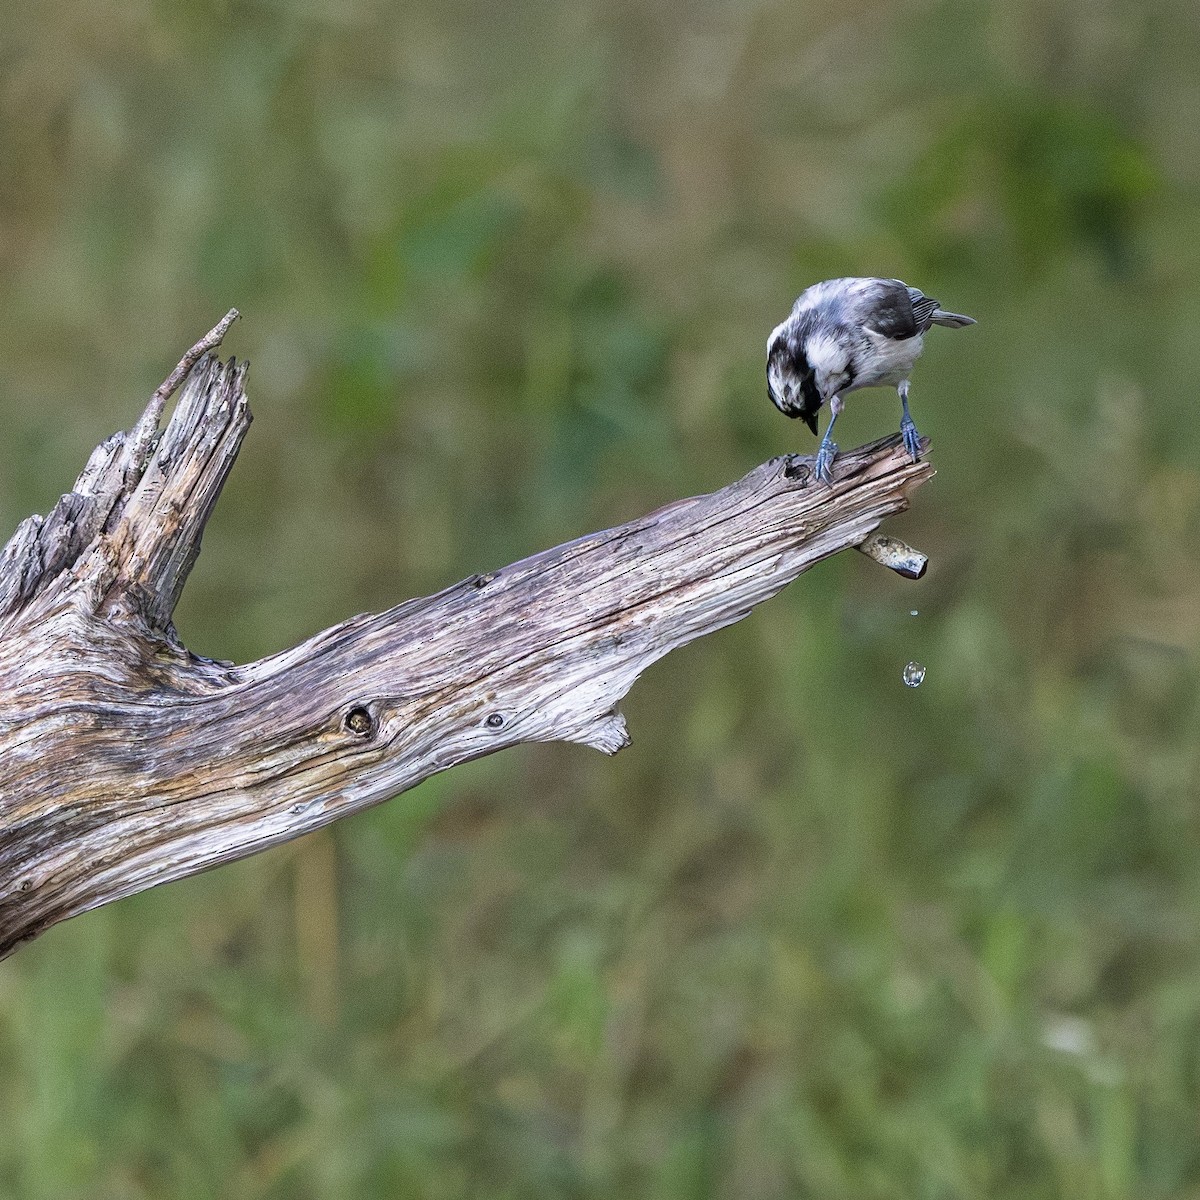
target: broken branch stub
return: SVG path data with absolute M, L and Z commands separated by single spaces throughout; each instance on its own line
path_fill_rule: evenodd
M 177 367 L 131 433 L 114 435 L 96 449 L 75 486 L 46 517 L 23 521 L 0 558 L 0 957 L 58 921 L 143 889 L 254 853 L 387 798 L 452 765 L 525 741 L 573 741 L 615 754 L 629 739 L 617 705 L 643 670 L 672 649 L 738 620 L 817 561 L 853 546 L 905 574 L 924 556 L 869 538 L 883 519 L 907 508 L 911 491 L 934 473 L 927 462 L 912 463 L 895 436 L 839 456 L 831 488 L 813 480 L 811 457 L 773 459 L 718 492 L 686 500 L 378 614 L 355 617 L 289 650 L 241 667 L 197 658 L 181 646 L 171 620 L 207 521 L 249 426 L 244 364 L 220 364 L 211 354 L 236 314 L 231 314 Z M 156 437 L 162 405 L 184 373 L 186 380 L 166 431 Z

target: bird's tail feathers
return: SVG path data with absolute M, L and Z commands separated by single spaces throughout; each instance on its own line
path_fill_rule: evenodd
M 933 324 L 951 327 L 963 327 L 976 324 L 976 320 L 968 316 L 944 311 L 939 308 L 934 311 L 930 318 Z

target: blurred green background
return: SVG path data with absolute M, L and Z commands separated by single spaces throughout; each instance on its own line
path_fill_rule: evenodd
M 573 2 L 0 0 L 0 529 L 51 506 L 104 435 L 129 425 L 183 350 L 234 304 L 245 313 L 225 349 L 249 360 L 255 422 L 176 620 L 194 651 L 245 661 L 327 626 L 732 480 L 767 457 L 816 443 L 766 401 L 765 337 L 804 285 L 835 274 L 896 274 L 980 319 L 976 330 L 934 333 L 913 381 L 913 410 L 940 473 L 891 528 L 933 556 L 928 577 L 909 585 L 852 554 L 824 563 L 743 623 L 669 657 L 640 681 L 625 704 L 635 745 L 612 761 L 575 747 L 520 748 L 451 772 L 384 806 L 284 848 L 65 923 L 0 966 L 0 1198 L 269 1197 L 701 1198 L 1200 1197 L 1200 438 L 1193 394 L 1200 367 L 1200 13 L 1192 1 L 1016 0 Z M 897 428 L 894 395 L 858 397 L 838 428 L 847 447 Z M 929 667 L 921 689 L 900 684 L 909 658 Z

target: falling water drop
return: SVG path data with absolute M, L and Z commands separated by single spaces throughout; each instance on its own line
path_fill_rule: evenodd
M 902 679 L 905 686 L 912 688 L 920 686 L 925 677 L 926 669 L 923 665 L 915 661 L 911 661 L 903 668 Z

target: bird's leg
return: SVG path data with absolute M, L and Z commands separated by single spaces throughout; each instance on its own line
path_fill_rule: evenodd
M 842 411 L 844 404 L 840 396 L 836 395 L 830 399 L 831 417 L 817 454 L 814 472 L 818 480 L 829 485 L 833 483 L 831 468 L 838 449 L 837 444 L 832 441 L 831 435 L 837 418 Z
M 920 452 L 919 442 L 920 436 L 909 412 L 908 402 L 909 380 L 903 380 L 899 384 L 897 389 L 902 403 L 902 417 L 900 425 L 900 430 L 905 447 L 914 462 L 918 460 Z

